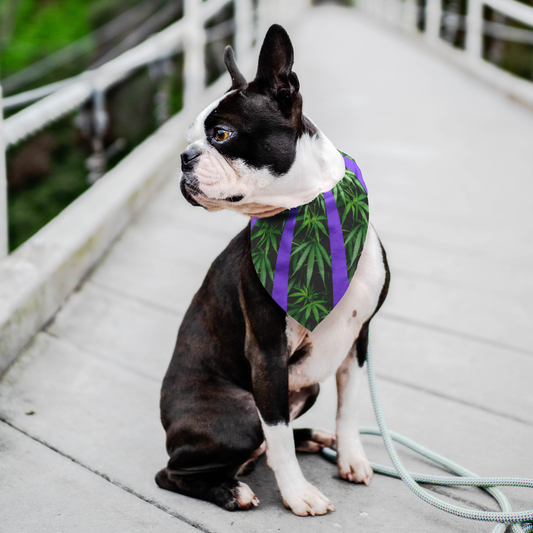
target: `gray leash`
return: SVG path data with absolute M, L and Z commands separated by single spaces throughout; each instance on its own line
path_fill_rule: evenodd
M 360 428 L 360 434 L 381 435 L 394 468 L 375 463 L 370 463 L 374 471 L 378 473 L 402 479 L 407 486 L 419 497 L 426 502 L 442 510 L 454 515 L 474 520 L 492 522 L 498 522 L 492 533 L 503 533 L 508 525 L 512 523 L 512 532 L 517 533 L 533 533 L 533 510 L 518 512 L 513 512 L 510 503 L 503 493 L 494 487 L 512 486 L 533 488 L 533 479 L 502 477 L 481 478 L 472 472 L 444 457 L 395 432 L 388 430 L 383 413 L 377 391 L 373 357 L 369 341 L 367 362 L 369 386 L 376 418 L 379 428 L 365 427 Z M 502 511 L 498 512 L 479 511 L 467 509 L 450 504 L 433 496 L 419 486 L 417 482 L 450 486 L 475 486 L 481 488 L 491 495 L 498 503 Z M 440 476 L 423 474 L 407 471 L 401 462 L 394 447 L 393 440 L 416 452 L 458 476 Z M 325 448 L 321 451 L 325 457 L 333 462 L 337 461 L 337 452 L 330 448 Z

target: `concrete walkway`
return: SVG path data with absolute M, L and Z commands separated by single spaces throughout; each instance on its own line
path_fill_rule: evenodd
M 373 222 L 388 252 L 393 276 L 389 299 L 373 324 L 373 341 L 383 402 L 390 427 L 455 460 L 480 475 L 533 476 L 533 264 L 531 199 L 533 195 L 533 114 L 420 46 L 415 40 L 373 25 L 353 10 L 330 6 L 312 9 L 289 30 L 296 49 L 295 70 L 300 78 L 306 111 L 339 148 L 356 157 L 369 187 Z M 229 212 L 210 214 L 184 203 L 174 180 L 129 228 L 55 317 L 2 377 L 0 389 L 0 532 L 226 532 L 399 532 L 491 532 L 492 526 L 451 517 L 422 503 L 398 481 L 376 475 L 370 487 L 340 481 L 335 467 L 319 456 L 299 456 L 305 475 L 336 503 L 337 512 L 321 517 L 299 519 L 283 508 L 272 474 L 263 460 L 247 481 L 262 501 L 258 509 L 230 514 L 212 505 L 158 489 L 152 477 L 166 462 L 163 430 L 159 423 L 158 400 L 160 384 L 169 361 L 180 320 L 211 262 L 247 220 Z M 299 425 L 334 428 L 335 394 L 333 381 L 324 383 L 318 404 Z M 447 499 L 472 508 L 497 509 L 492 500 L 476 489 L 433 489 Z M 533 495 L 525 489 L 506 490 L 517 510 L 532 508 Z M 388 462 L 379 439 L 364 438 L 371 461 Z M 363 392 L 362 424 L 375 425 L 367 390 Z M 430 472 L 437 470 L 406 452 L 405 461 L 412 469 Z

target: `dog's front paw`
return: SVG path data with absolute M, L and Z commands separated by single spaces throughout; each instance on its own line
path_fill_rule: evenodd
M 365 455 L 355 451 L 351 451 L 347 453 L 339 453 L 337 460 L 340 477 L 351 482 L 356 482 L 363 483 L 368 486 L 373 476 L 373 471 L 368 460 Z
M 311 484 L 306 482 L 300 489 L 282 495 L 284 504 L 287 509 L 291 509 L 293 513 L 299 516 L 316 515 L 323 515 L 330 511 L 336 511 L 330 500 Z
M 224 501 L 218 502 L 221 506 L 230 511 L 249 509 L 252 506 L 258 506 L 259 501 L 249 486 L 239 481 L 238 480 L 237 484 L 230 487 L 220 487 L 226 489 L 230 489 L 224 491 Z

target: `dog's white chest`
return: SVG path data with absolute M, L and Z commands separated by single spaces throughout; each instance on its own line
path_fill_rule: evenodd
M 369 226 L 366 242 L 355 274 L 345 295 L 328 316 L 311 333 L 287 314 L 287 338 L 291 355 L 289 362 L 289 390 L 295 390 L 322 381 L 335 372 L 350 351 L 363 325 L 374 314 L 385 280 L 385 269 L 381 247 L 374 229 Z

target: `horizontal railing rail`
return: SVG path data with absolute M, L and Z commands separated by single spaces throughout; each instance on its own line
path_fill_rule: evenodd
M 462 15 L 444 10 L 442 0 L 427 0 L 422 5 L 416 0 L 357 0 L 357 7 L 372 17 L 411 33 L 422 33 L 426 41 L 489 83 L 504 91 L 515 99 L 533 108 L 533 81 L 519 77 L 484 59 L 484 38 L 488 37 L 532 45 L 533 41 L 533 8 L 516 0 L 468 0 L 466 14 Z M 484 7 L 491 8 L 503 16 L 526 26 L 530 26 L 532 29 L 518 28 L 484 19 Z M 454 48 L 447 43 L 445 37 L 447 29 L 466 31 L 464 49 Z
M 204 58 L 204 46 L 233 34 L 237 58 L 243 60 L 257 39 L 259 31 L 264 32 L 265 26 L 276 19 L 286 20 L 310 4 L 310 0 L 293 0 L 290 5 L 282 5 L 281 0 L 184 0 L 183 15 L 181 19 L 115 58 L 98 67 L 71 78 L 2 99 L 0 91 L 0 110 L 27 106 L 19 112 L 0 122 L 0 149 L 2 153 L 0 161 L 0 259 L 7 254 L 7 213 L 6 192 L 7 182 L 4 151 L 33 135 L 88 102 L 92 102 L 94 129 L 93 148 L 95 152 L 88 163 L 92 170 L 88 181 L 93 182 L 105 172 L 105 157 L 102 140 L 108 121 L 105 105 L 105 92 L 143 67 L 156 65 L 179 53 L 184 53 L 183 88 L 183 109 L 192 105 L 199 99 L 205 90 L 206 68 Z M 205 24 L 230 3 L 234 5 L 234 15 L 232 19 L 207 29 Z
M 310 0 L 293 0 L 289 3 L 275 0 L 185 0 L 182 20 L 87 75 L 92 77 L 66 85 L 3 122 L 0 118 L 0 375 L 41 327 L 51 319 L 64 300 L 102 256 L 129 222 L 163 185 L 175 176 L 185 131 L 201 107 L 205 106 L 229 87 L 230 81 L 227 75 L 206 86 L 209 64 L 204 61 L 204 54 L 209 54 L 208 42 L 232 34 L 239 65 L 247 75 L 251 74 L 253 45 L 272 22 L 287 24 L 310 5 Z M 176 50 L 183 51 L 184 104 L 179 112 L 169 119 L 162 114 L 164 124 L 152 135 L 133 148 L 131 152 L 107 172 L 97 187 L 90 187 L 49 223 L 7 257 L 7 233 L 5 151 L 1 148 L 31 135 L 91 98 L 94 125 L 105 124 L 105 91 L 118 80 L 123 79 L 140 66 L 148 64 L 152 71 L 164 72 L 168 68 L 169 54 Z M 215 21 L 230 17 L 229 10 L 212 19 L 232 1 L 233 20 L 210 27 Z M 159 117 L 159 98 L 154 98 L 155 109 Z M 10 139 L 2 139 L 4 126 Z
M 177 53 L 194 43 L 185 43 L 186 39 L 192 41 L 191 34 L 199 33 L 196 22 L 185 16 L 177 22 L 116 58 L 93 70 L 87 71 L 79 76 L 70 80 L 65 87 L 61 87 L 48 96 L 28 107 L 4 121 L 4 140 L 6 148 L 37 132 L 51 122 L 58 119 L 90 99 L 95 91 L 105 91 L 138 69 L 163 58 Z M 198 18 L 204 23 L 232 0 L 210 0 L 200 4 Z M 199 69 L 203 70 L 203 65 L 199 65 Z M 185 2 L 186 10 L 189 2 Z
M 104 45 L 118 36 L 125 33 L 130 32 L 144 20 L 152 15 L 154 11 L 161 7 L 164 1 L 144 0 L 91 33 L 40 60 L 24 69 L 2 80 L 3 89 L 7 93 L 13 93 L 23 86 L 33 82 L 55 70 L 76 60 L 93 50 L 95 45 Z

